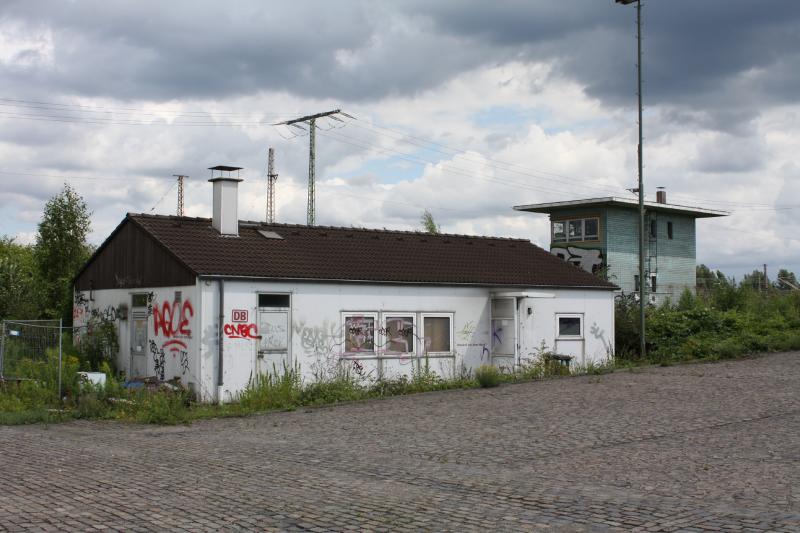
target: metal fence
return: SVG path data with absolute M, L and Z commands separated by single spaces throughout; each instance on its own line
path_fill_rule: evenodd
M 52 380 L 57 380 L 58 397 L 62 399 L 62 351 L 63 329 L 62 319 L 53 320 L 3 320 L 0 324 L 0 381 Z

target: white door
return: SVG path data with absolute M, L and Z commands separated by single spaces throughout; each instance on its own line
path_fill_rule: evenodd
M 282 375 L 287 369 L 291 369 L 291 361 L 289 355 L 289 336 L 290 326 L 288 309 L 272 308 L 260 308 L 258 328 L 260 337 L 257 356 L 257 366 L 259 374 Z
M 491 303 L 491 347 L 492 363 L 501 368 L 514 369 L 516 361 L 517 335 L 516 297 L 504 297 L 502 298 L 492 298 Z
M 132 311 L 130 357 L 129 378 L 141 377 L 145 377 L 147 373 L 148 327 L 148 323 L 147 312 L 145 311 Z
M 518 352 L 520 364 L 529 364 L 537 359 L 541 350 L 541 339 L 537 341 L 534 320 L 535 315 L 533 299 L 529 298 L 520 298 L 518 307 L 519 325 L 519 345 Z

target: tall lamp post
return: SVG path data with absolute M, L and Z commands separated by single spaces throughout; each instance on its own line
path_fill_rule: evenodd
M 617 4 L 628 5 L 636 2 L 637 20 L 637 59 L 638 113 L 638 187 L 639 209 L 639 278 L 640 328 L 640 352 L 642 359 L 646 356 L 645 333 L 645 313 L 647 286 L 645 278 L 645 264 L 644 260 L 645 246 L 644 230 L 645 232 L 643 173 L 643 159 L 642 80 L 642 50 L 641 27 L 641 0 L 615 0 Z

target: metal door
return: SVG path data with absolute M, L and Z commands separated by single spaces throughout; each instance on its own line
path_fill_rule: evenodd
M 282 375 L 286 369 L 291 369 L 291 362 L 289 354 L 289 310 L 276 308 L 260 308 L 258 328 L 260 337 L 258 346 L 257 361 L 257 369 L 260 374 Z
M 129 377 L 143 377 L 147 375 L 148 324 L 148 319 L 146 311 L 132 311 L 130 359 L 129 372 Z

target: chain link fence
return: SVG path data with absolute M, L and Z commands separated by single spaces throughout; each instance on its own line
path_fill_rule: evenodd
M 60 319 L 53 320 L 3 320 L 0 324 L 0 383 L 10 382 L 39 381 L 45 385 L 56 387 L 58 394 L 58 398 L 62 398 L 62 358 L 63 325 Z

